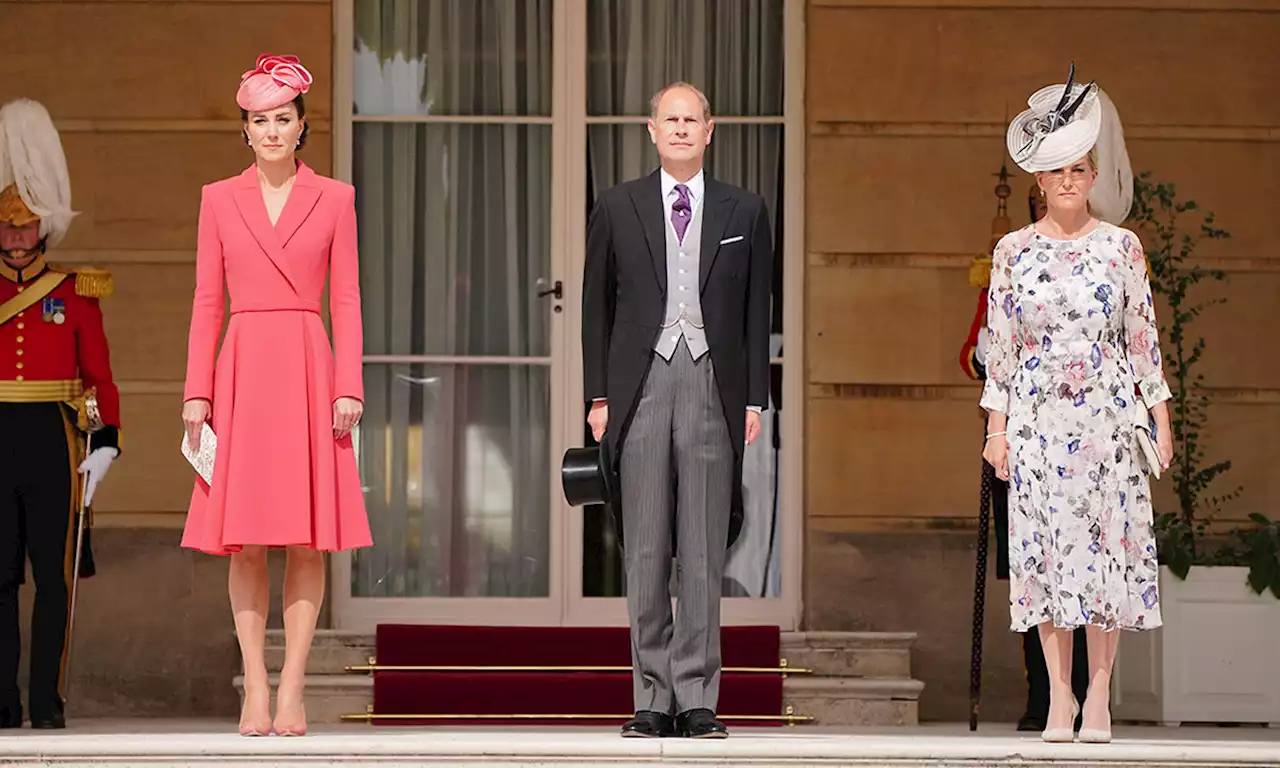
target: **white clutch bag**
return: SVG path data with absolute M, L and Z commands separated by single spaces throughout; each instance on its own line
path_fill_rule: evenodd
M 184 431 L 181 443 L 181 452 L 207 485 L 212 483 L 217 443 L 216 437 L 209 424 L 205 423 L 203 427 L 198 450 L 193 451 L 189 445 Z
M 1148 411 L 1143 410 L 1146 415 L 1145 423 L 1137 424 L 1134 432 L 1138 450 L 1146 467 L 1147 472 L 1159 480 L 1161 473 L 1161 467 L 1156 440 L 1156 426 Z

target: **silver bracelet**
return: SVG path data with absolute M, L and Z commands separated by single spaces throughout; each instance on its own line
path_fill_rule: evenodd
M 986 439 L 988 442 L 991 438 L 1008 435 L 1006 431 L 999 431 L 986 435 Z

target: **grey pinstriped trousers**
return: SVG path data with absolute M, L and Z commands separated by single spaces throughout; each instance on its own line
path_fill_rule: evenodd
M 674 714 L 697 708 L 716 709 L 720 682 L 720 602 L 732 497 L 733 451 L 709 353 L 694 361 L 682 336 L 670 362 L 655 353 L 633 420 L 625 437 L 620 466 L 627 595 L 633 667 L 634 708 Z M 673 621 L 670 589 L 673 522 L 677 531 L 677 605 Z

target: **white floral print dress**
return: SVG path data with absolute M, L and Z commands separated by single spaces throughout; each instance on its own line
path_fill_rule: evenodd
M 1149 482 L 1132 434 L 1148 408 L 1171 397 L 1163 371 L 1144 251 L 1136 234 L 1101 221 L 1094 230 L 1072 241 L 1053 240 L 1038 233 L 1032 225 L 1004 236 L 993 255 L 988 311 L 987 378 L 980 403 L 986 410 L 1007 413 L 1009 457 L 1009 537 L 1011 629 L 1020 633 L 1047 621 L 1062 629 L 1093 625 L 1105 628 L 1143 630 L 1159 627 L 1158 567 Z

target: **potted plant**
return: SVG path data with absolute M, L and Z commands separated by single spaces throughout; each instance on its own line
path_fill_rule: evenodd
M 1201 241 L 1228 238 L 1230 233 L 1216 226 L 1213 212 L 1200 213 L 1195 200 L 1179 201 L 1173 184 L 1153 182 L 1147 172 L 1135 180 L 1134 205 L 1127 224 L 1142 235 L 1147 251 L 1153 293 L 1163 296 L 1169 306 L 1161 331 L 1173 399 L 1169 402 L 1175 454 L 1168 474 L 1177 500 L 1177 510 L 1157 514 L 1155 523 L 1161 569 L 1162 630 L 1123 634 L 1113 677 L 1113 713 L 1117 719 L 1163 722 L 1280 722 L 1280 666 L 1272 662 L 1274 642 L 1280 631 L 1280 525 L 1259 514 L 1250 515 L 1251 526 L 1235 529 L 1225 538 L 1210 527 L 1226 503 L 1239 497 L 1242 488 L 1215 491 L 1231 468 L 1231 461 L 1207 462 L 1202 440 L 1209 414 L 1203 375 L 1195 371 L 1205 350 L 1205 339 L 1193 336 L 1189 327 L 1207 308 L 1226 300 L 1199 301 L 1193 294 L 1200 282 L 1226 280 L 1224 272 L 1188 264 L 1196 247 Z

